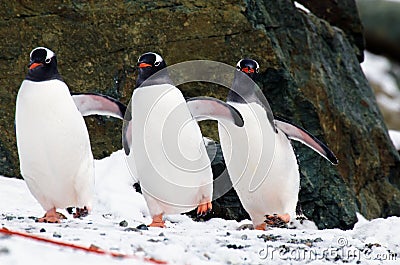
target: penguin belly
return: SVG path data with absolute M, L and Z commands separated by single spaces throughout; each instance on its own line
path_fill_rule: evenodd
M 68 88 L 64 82 L 57 80 L 35 82 L 24 80 L 17 95 L 16 112 L 16 131 L 21 173 L 25 180 L 31 192 L 47 212 L 50 208 L 81 207 L 92 207 L 92 197 L 94 186 L 94 180 L 93 157 L 91 151 L 89 137 L 84 120 L 75 105 L 70 95 Z
M 212 194 L 212 173 L 209 160 L 198 123 L 192 118 L 182 93 L 174 86 L 166 84 L 135 88 L 132 98 L 132 142 L 131 151 L 128 157 L 128 163 L 135 167 L 142 190 L 152 216 L 159 214 L 171 214 L 184 212 L 194 209 L 203 200 L 211 200 Z
M 244 121 L 244 127 L 238 127 L 228 123 L 219 123 L 219 130 L 221 146 L 231 180 L 244 208 L 249 214 L 255 226 L 261 224 L 265 221 L 265 215 L 280 214 L 288 213 L 292 218 L 295 214 L 296 204 L 298 199 L 299 183 L 299 174 L 297 161 L 292 147 L 289 140 L 284 133 L 279 130 L 276 134 L 268 120 L 266 112 L 261 106 L 256 103 L 244 104 L 228 102 L 240 112 Z

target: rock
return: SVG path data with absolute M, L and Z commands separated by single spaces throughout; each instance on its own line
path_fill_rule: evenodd
M 357 14 L 358 12 L 356 2 L 355 0 L 340 1 L 334 0 L 327 0 L 323 1 L 315 0 L 299 0 L 297 1 L 306 7 L 314 14 L 320 18 L 324 19 L 332 25 L 342 29 L 353 48 L 356 55 L 360 62 L 364 61 L 363 60 L 364 56 L 363 52 L 365 48 L 365 43 L 363 31 L 363 26 L 361 22 L 360 18 Z
M 133 184 L 133 188 L 134 188 L 136 192 L 141 193 L 142 193 L 140 184 L 137 182 Z
M 234 244 L 227 244 L 226 246 L 227 248 L 236 249 L 242 249 L 246 247 L 244 246 Z
M 123 227 L 127 227 L 128 226 L 128 222 L 125 220 L 124 220 L 120 222 L 119 225 L 119 226 Z
M 141 224 L 137 226 L 136 229 L 141 230 L 149 230 L 147 225 L 143 224 Z
M 368 0 L 369 1 L 362 0 L 358 0 L 357 4 L 362 22 L 365 30 L 366 48 L 373 53 L 384 55 L 400 63 L 400 48 L 398 44 L 400 41 L 400 19 L 399 15 L 400 9 L 400 3 L 392 1 Z
M 7 247 L 0 247 L 0 255 L 7 255 L 11 252 L 10 251 Z
M 339 158 L 339 164 L 337 168 L 330 165 L 311 150 L 299 144 L 295 144 L 302 174 L 299 200 L 307 217 L 315 222 L 319 228 L 338 227 L 346 229 L 351 228 L 356 220 L 355 211 L 359 211 L 368 218 L 388 215 L 384 212 L 390 209 L 391 213 L 400 214 L 400 209 L 393 197 L 399 196 L 399 187 L 396 181 L 400 173 L 399 157 L 389 143 L 387 132 L 373 94 L 359 66 L 357 58 L 353 52 L 351 46 L 340 29 L 332 27 L 326 22 L 312 15 L 295 12 L 282 2 L 275 6 L 269 5 L 267 17 L 264 6 L 255 4 L 250 15 L 257 27 L 265 30 L 266 34 L 279 49 L 271 53 L 271 57 L 280 58 L 277 66 L 270 63 L 261 75 L 260 84 L 275 114 L 286 118 L 310 131 L 320 139 L 327 143 Z M 280 25 L 272 31 L 270 25 Z
M 321 228 L 351 228 L 356 221 L 356 210 L 368 218 L 385 217 L 389 215 L 400 215 L 399 191 L 400 157 L 392 146 L 372 92 L 359 66 L 361 46 L 353 0 L 343 0 L 334 11 L 350 7 L 343 16 L 351 19 L 342 24 L 334 15 L 342 16 L 342 12 L 323 15 L 328 3 L 315 6 L 314 15 L 299 11 L 290 0 L 268 2 L 249 0 L 239 2 L 230 0 L 212 1 L 198 0 L 195 4 L 190 0 L 138 1 L 80 1 L 46 2 L 34 0 L 29 2 L 19 1 L 5 1 L 0 12 L 0 33 L 2 37 L 0 61 L 0 96 L 2 100 L 0 111 L 0 175 L 18 176 L 19 170 L 14 130 L 15 100 L 19 86 L 25 75 L 29 52 L 36 46 L 47 46 L 58 54 L 60 72 L 73 92 L 100 92 L 117 98 L 128 104 L 135 82 L 133 68 L 140 54 L 149 51 L 160 52 L 169 64 L 196 59 L 208 59 L 234 65 L 241 57 L 254 57 L 261 65 L 259 84 L 268 99 L 275 114 L 283 117 L 305 128 L 327 144 L 339 156 L 340 163 L 336 168 L 302 145 L 295 145 L 299 160 L 302 177 L 301 182 L 300 201 L 304 214 Z M 121 122 L 110 118 L 91 117 L 87 119 L 93 151 L 96 158 L 101 158 L 121 148 Z M 216 199 L 214 211 L 218 211 L 221 217 L 235 219 L 248 218 L 231 189 L 224 198 Z M 211 84 L 182 84 L 183 94 L 189 97 L 203 95 L 225 99 L 228 90 Z M 218 140 L 215 121 L 202 124 L 204 135 Z M 221 163 L 218 170 L 224 170 Z M 328 1 L 333 4 L 339 1 Z

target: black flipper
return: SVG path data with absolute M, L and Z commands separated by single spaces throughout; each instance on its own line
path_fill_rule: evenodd
M 280 118 L 275 118 L 275 123 L 276 127 L 283 131 L 287 135 L 289 139 L 292 139 L 300 142 L 306 145 L 318 153 L 329 161 L 336 166 L 338 164 L 338 160 L 332 151 L 323 143 L 310 133 L 306 131 L 306 130 Z
M 94 93 L 71 93 L 72 97 L 78 109 L 83 116 L 94 115 L 101 115 L 110 116 L 121 119 L 124 119 L 125 114 L 126 110 L 126 106 L 117 100 L 111 97 L 105 95 Z
M 187 100 L 187 105 L 192 115 L 197 121 L 208 120 L 210 119 L 215 120 L 223 120 L 228 121 L 233 123 L 237 126 L 241 127 L 245 124 L 241 115 L 235 108 L 224 102 L 220 100 L 214 98 L 208 97 L 194 97 L 196 98 L 191 98 Z

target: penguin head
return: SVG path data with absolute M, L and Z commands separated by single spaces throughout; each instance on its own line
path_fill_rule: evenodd
M 35 81 L 43 81 L 53 79 L 60 79 L 58 72 L 56 54 L 48 48 L 42 47 L 37 47 L 31 51 L 30 56 L 30 61 L 28 67 L 29 68 L 28 72 L 27 79 Z
M 139 58 L 137 64 L 138 69 L 139 67 L 139 72 L 147 73 L 149 72 L 154 73 L 166 67 L 166 64 L 162 57 L 158 54 L 153 52 L 149 52 L 142 54 Z
M 56 56 L 54 52 L 47 48 L 43 47 L 38 47 L 34 49 L 33 49 L 30 54 L 30 62 L 28 66 L 30 71 L 34 71 L 36 69 L 41 67 L 48 68 L 52 66 L 53 65 L 57 66 L 56 62 L 54 62 Z
M 153 52 L 149 52 L 142 54 L 139 58 L 137 63 L 138 73 L 138 79 L 136 83 L 136 87 L 140 86 L 145 80 L 155 73 L 163 69 L 167 66 L 165 62 L 162 57 L 158 54 Z
M 253 88 L 254 85 L 259 72 L 259 64 L 253 59 L 246 58 L 238 61 L 236 68 L 232 85 L 232 89 L 228 93 L 227 101 L 234 102 L 238 102 L 242 103 L 249 102 L 255 97 L 255 91 Z
M 242 59 L 237 63 L 236 67 L 237 71 L 240 71 L 244 73 L 250 77 L 251 79 L 255 80 L 259 72 L 259 65 L 256 60 L 250 59 Z

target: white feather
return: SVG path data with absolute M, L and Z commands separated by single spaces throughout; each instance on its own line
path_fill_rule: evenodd
M 300 180 L 297 161 L 292 147 L 289 140 L 284 133 L 278 130 L 278 134 L 274 132 L 269 122 L 265 110 L 258 103 L 242 104 L 229 102 L 229 104 L 236 108 L 241 114 L 244 120 L 244 126 L 240 128 L 229 123 L 219 123 L 219 130 L 221 145 L 229 174 L 235 189 L 245 209 L 249 214 L 255 226 L 263 223 L 265 219 L 265 214 L 283 214 L 288 213 L 291 217 L 295 216 L 295 211 L 298 198 L 299 184 Z
M 204 199 L 211 201 L 212 191 L 212 173 L 209 160 L 198 124 L 193 120 L 182 94 L 176 87 L 169 85 L 155 85 L 135 89 L 132 98 L 132 113 L 134 113 L 132 123 L 132 148 L 128 158 L 128 162 L 131 168 L 136 168 L 137 175 L 141 184 L 142 190 L 152 216 L 162 213 L 169 214 L 184 212 L 195 208 Z
M 57 80 L 53 80 L 41 82 L 35 82 L 24 80 L 17 95 L 16 112 L 16 128 L 18 151 L 19 152 L 21 173 L 32 193 L 46 211 L 54 207 L 61 208 L 72 206 L 81 207 L 86 206 L 91 208 L 94 183 L 93 157 L 91 152 L 88 132 L 83 119 L 70 95 L 68 88 L 64 82 Z

